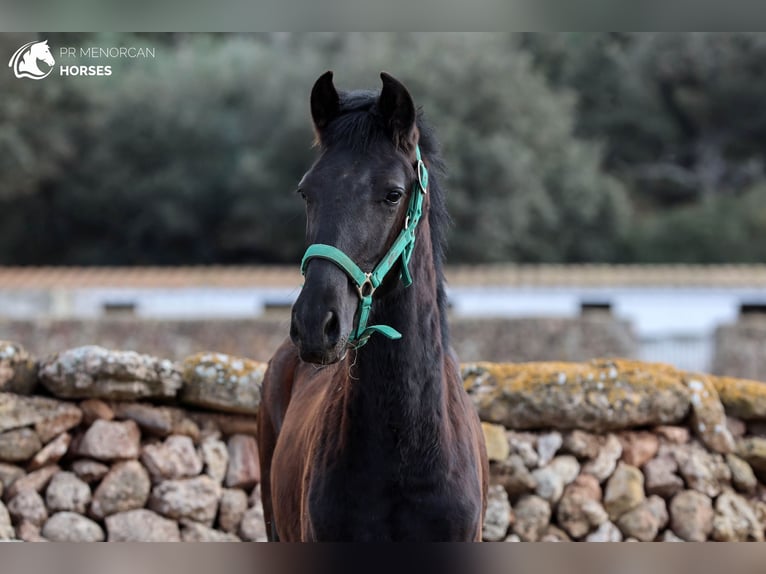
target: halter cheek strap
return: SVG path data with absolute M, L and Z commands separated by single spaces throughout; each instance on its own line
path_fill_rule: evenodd
M 408 267 L 414 249 L 416 228 L 422 216 L 423 204 L 428 185 L 428 172 L 421 158 L 419 147 L 416 146 L 416 160 L 417 180 L 410 195 L 409 203 L 404 226 L 390 248 L 372 272 L 366 273 L 349 257 L 341 250 L 333 246 L 322 244 L 313 244 L 308 247 L 301 262 L 301 272 L 304 276 L 310 259 L 319 258 L 331 261 L 347 274 L 356 287 L 360 300 L 356 327 L 349 336 L 349 342 L 358 348 L 364 345 L 374 333 L 378 333 L 392 340 L 400 339 L 402 335 L 395 329 L 386 325 L 367 326 L 373 300 L 373 295 L 389 272 L 400 259 L 401 263 L 401 281 L 406 288 L 412 284 L 412 277 Z

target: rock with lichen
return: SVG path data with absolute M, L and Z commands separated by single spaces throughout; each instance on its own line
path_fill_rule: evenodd
M 68 350 L 53 356 L 42 363 L 39 373 L 42 384 L 54 395 L 60 398 L 95 398 L 121 400 L 132 400 L 144 398 L 173 398 L 181 385 L 181 373 L 174 362 L 130 351 L 116 351 L 97 346 L 86 346 Z
M 679 371 L 668 365 L 644 363 L 626 360 L 598 360 L 586 364 L 572 363 L 542 363 L 508 364 L 478 363 L 464 365 L 462 371 L 465 388 L 471 396 L 483 420 L 504 425 L 513 429 L 526 429 L 546 427 L 556 429 L 580 429 L 599 432 L 651 425 L 678 423 L 684 419 L 690 407 L 690 392 Z
M 222 411 L 256 415 L 261 401 L 261 387 L 267 364 L 219 353 L 199 353 L 184 360 L 182 365 L 184 382 L 180 395 L 181 401 L 187 404 Z
M 0 340 L 0 391 L 22 394 L 31 394 L 37 382 L 37 364 L 33 357 L 20 345 L 13 342 Z

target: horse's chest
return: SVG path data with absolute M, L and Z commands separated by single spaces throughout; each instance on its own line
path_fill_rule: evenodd
M 480 486 L 461 484 L 438 475 L 417 479 L 397 476 L 389 470 L 378 468 L 369 472 L 348 473 L 330 472 L 312 481 L 308 493 L 308 532 L 314 540 L 357 540 L 361 541 L 410 540 L 471 540 L 480 522 L 481 502 Z

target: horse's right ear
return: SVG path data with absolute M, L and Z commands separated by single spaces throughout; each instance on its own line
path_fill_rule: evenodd
M 312 89 L 310 100 L 312 118 L 318 139 L 320 139 L 321 131 L 324 128 L 340 113 L 340 101 L 339 96 L 333 82 L 333 71 L 327 71 L 317 79 Z

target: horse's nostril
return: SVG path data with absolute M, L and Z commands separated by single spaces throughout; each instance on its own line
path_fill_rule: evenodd
M 329 311 L 326 317 L 323 328 L 325 340 L 328 346 L 334 346 L 338 341 L 340 337 L 340 326 L 337 314 L 333 311 Z

